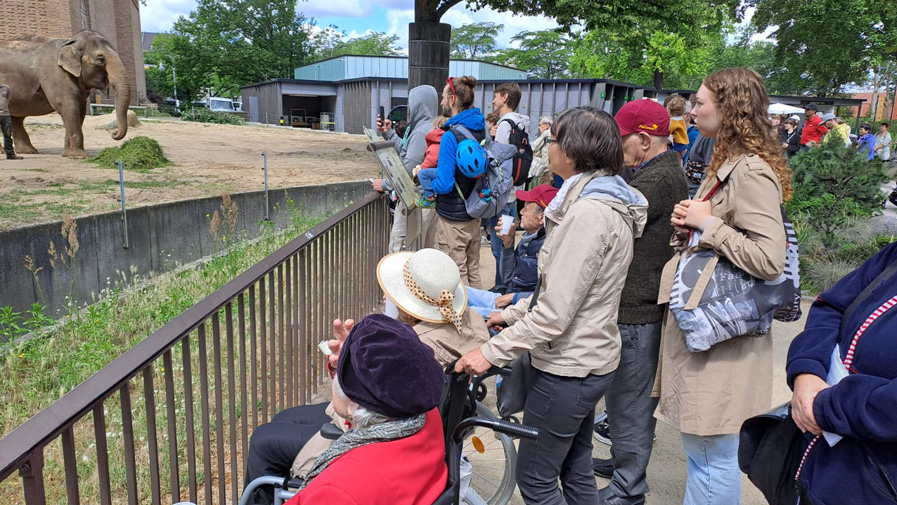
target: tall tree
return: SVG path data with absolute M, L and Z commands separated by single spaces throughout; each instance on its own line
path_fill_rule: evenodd
M 464 59 L 475 59 L 490 55 L 496 51 L 497 44 L 495 39 L 500 34 L 505 25 L 488 22 L 480 22 L 461 26 L 452 30 L 451 45 L 451 54 L 452 58 Z
M 355 55 L 380 56 L 394 56 L 399 55 L 399 48 L 395 45 L 399 38 L 397 35 L 390 36 L 382 32 L 371 32 L 353 39 L 341 40 L 334 45 L 332 52 L 332 56 L 348 54 Z
M 512 37 L 512 41 L 518 43 L 519 47 L 499 51 L 489 60 L 499 64 L 514 66 L 527 72 L 530 78 L 537 79 L 552 79 L 568 77 L 569 37 L 561 31 L 555 30 L 545 30 L 541 31 L 523 31 Z
M 776 39 L 775 59 L 779 69 L 776 76 L 785 86 L 803 89 L 810 93 L 823 96 L 837 92 L 847 83 L 863 84 L 867 79 L 871 69 L 881 65 L 886 49 L 897 44 L 896 34 L 885 30 L 888 20 L 883 17 L 888 11 L 865 0 L 816 0 L 809 2 L 780 2 L 776 0 L 756 0 L 756 12 L 752 21 L 760 30 L 775 26 L 772 36 Z
M 195 98 L 207 91 L 213 94 L 233 95 L 239 92 L 239 85 L 275 78 L 292 77 L 293 69 L 307 62 L 313 51 L 308 31 L 310 21 L 296 12 L 296 0 L 199 0 L 196 9 L 186 17 L 181 17 L 175 22 L 173 35 L 164 39 L 157 51 L 159 61 L 176 66 L 179 97 Z

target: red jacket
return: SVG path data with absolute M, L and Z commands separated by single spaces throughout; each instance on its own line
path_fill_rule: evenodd
M 441 129 L 435 129 L 427 133 L 425 137 L 427 147 L 426 148 L 425 158 L 421 164 L 421 168 L 437 168 L 440 146 L 441 139 L 445 131 Z
M 403 439 L 366 445 L 347 452 L 333 462 L 304 489 L 290 500 L 286 505 L 431 505 L 445 489 L 447 478 L 442 422 L 437 408 L 426 413 L 426 423 L 422 430 L 416 434 Z
M 813 141 L 817 143 L 821 143 L 823 137 L 828 130 L 822 123 L 821 118 L 817 115 L 806 121 L 801 134 L 801 145 L 806 145 L 808 142 Z

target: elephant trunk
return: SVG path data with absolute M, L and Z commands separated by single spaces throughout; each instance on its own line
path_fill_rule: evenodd
M 111 135 L 114 140 L 120 140 L 126 136 L 128 129 L 128 113 L 130 102 L 130 84 L 128 75 L 118 55 L 114 53 L 109 53 L 107 57 L 106 69 L 110 86 L 115 90 L 115 108 L 117 128 L 112 131 Z

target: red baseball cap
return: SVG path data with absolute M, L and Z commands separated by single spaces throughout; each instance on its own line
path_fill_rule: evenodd
M 545 209 L 554 198 L 557 195 L 558 189 L 548 184 L 535 186 L 531 191 L 517 190 L 516 192 L 516 196 L 519 200 L 527 202 L 534 202 L 544 209 Z
M 664 106 L 650 99 L 642 99 L 628 102 L 617 112 L 615 119 L 618 124 L 621 135 L 625 136 L 634 133 L 643 132 L 655 136 L 668 136 L 670 132 L 670 117 Z

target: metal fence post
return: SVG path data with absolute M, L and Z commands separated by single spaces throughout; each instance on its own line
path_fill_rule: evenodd
M 126 207 L 125 190 L 123 172 L 123 164 L 122 160 L 118 160 L 117 163 L 120 177 L 119 181 L 121 197 L 122 216 L 123 226 L 123 233 L 124 237 L 123 244 L 123 248 L 129 248 L 128 227 L 126 211 Z
M 270 207 L 269 202 L 268 179 L 267 152 L 262 152 L 263 160 L 264 182 L 265 204 L 265 220 L 270 222 L 269 211 Z

